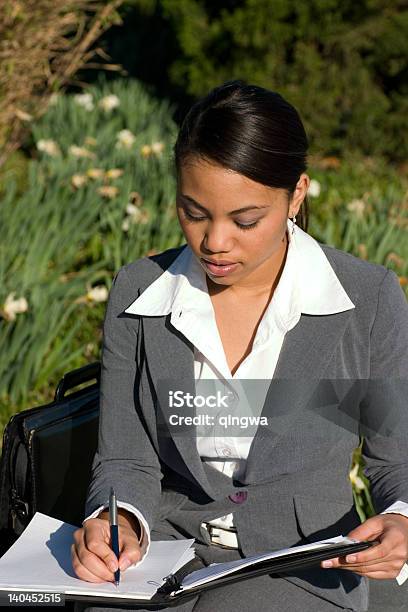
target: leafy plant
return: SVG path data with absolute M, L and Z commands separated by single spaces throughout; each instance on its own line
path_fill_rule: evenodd
M 18 195 L 16 182 L 10 179 L 0 209 L 0 224 L 3 234 L 0 249 L 0 348 L 2 355 L 0 366 L 0 395 L 17 405 L 23 404 L 29 391 L 44 388 L 79 361 L 91 341 L 92 333 L 87 322 L 98 301 L 105 301 L 113 274 L 124 264 L 153 250 L 160 251 L 183 241 L 174 211 L 175 181 L 170 166 L 170 151 L 176 132 L 169 106 L 153 99 L 145 89 L 135 82 L 107 84 L 102 82 L 87 92 L 87 98 L 73 95 L 58 97 L 42 119 L 33 124 L 32 137 L 38 157 L 29 163 L 28 186 L 24 194 Z M 99 325 L 104 314 L 99 310 Z M 95 355 L 96 350 L 91 350 L 89 358 Z

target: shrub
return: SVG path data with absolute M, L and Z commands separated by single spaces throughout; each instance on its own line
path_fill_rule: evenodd
M 163 92 L 163 79 L 167 78 L 167 85 L 177 97 L 182 91 L 196 99 L 227 79 L 239 78 L 280 92 L 301 111 L 314 152 L 342 155 L 351 151 L 370 156 L 383 155 L 394 161 L 405 161 L 408 156 L 408 142 L 405 136 L 408 126 L 406 74 L 408 51 L 408 12 L 405 4 L 396 0 L 363 0 L 353 3 L 340 0 L 225 0 L 221 3 L 210 0 L 132 0 L 134 13 L 127 12 L 123 27 L 109 31 L 110 53 L 135 76 L 152 82 Z M 145 57 L 153 57 L 153 67 L 145 70 Z M 137 29 L 137 42 L 133 52 L 129 45 Z

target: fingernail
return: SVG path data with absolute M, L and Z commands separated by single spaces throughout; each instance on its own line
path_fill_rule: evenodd
M 327 560 L 322 562 L 323 567 L 332 567 L 333 564 L 332 561 Z
M 121 571 L 125 571 L 131 564 L 131 562 L 126 558 L 127 559 L 123 559 L 120 563 L 120 569 Z
M 108 566 L 111 571 L 114 572 L 118 569 L 117 568 L 116 564 L 112 561 L 108 563 Z
M 355 562 L 357 559 L 358 558 L 354 555 L 351 555 L 346 557 L 346 562 Z

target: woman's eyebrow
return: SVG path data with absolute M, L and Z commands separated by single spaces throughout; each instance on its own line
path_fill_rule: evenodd
M 231 211 L 228 214 L 229 216 L 235 214 L 244 212 L 249 210 L 269 208 L 269 205 L 260 206 L 256 205 L 252 205 L 250 206 L 242 207 L 242 208 Z M 205 207 L 200 204 L 191 197 L 185 194 L 180 194 L 181 199 L 182 198 L 190 201 L 196 206 L 202 210 L 206 212 L 209 212 Z

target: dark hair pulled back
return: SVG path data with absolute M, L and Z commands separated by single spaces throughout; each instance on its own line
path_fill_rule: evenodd
M 295 108 L 278 93 L 258 86 L 248 84 L 242 80 L 228 81 L 212 90 L 192 106 L 182 122 L 174 148 L 174 160 L 178 176 L 182 165 L 195 158 L 200 158 L 237 172 L 266 186 L 285 189 L 291 199 L 299 177 L 307 169 L 307 158 L 308 140 L 300 117 Z M 306 196 L 297 216 L 297 224 L 306 232 L 308 224 L 308 204 Z

